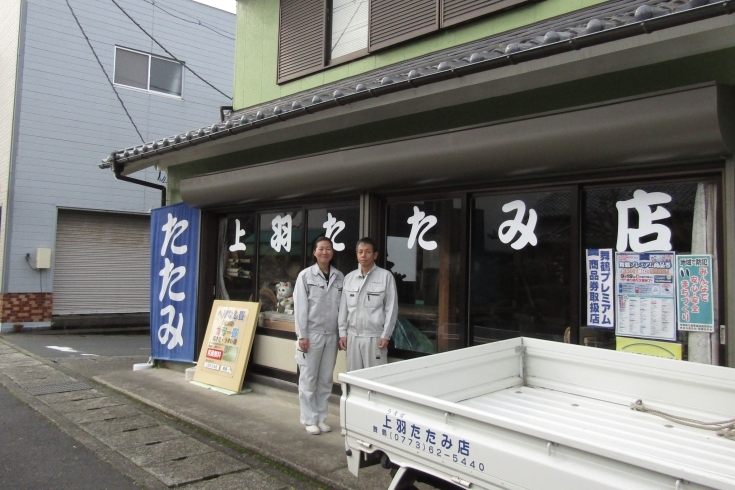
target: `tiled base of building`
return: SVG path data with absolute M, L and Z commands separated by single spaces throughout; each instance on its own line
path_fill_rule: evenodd
M 53 293 L 7 293 L 0 295 L 0 323 L 3 327 L 7 324 L 23 323 L 29 325 L 39 323 L 46 323 L 50 324 L 52 317 Z

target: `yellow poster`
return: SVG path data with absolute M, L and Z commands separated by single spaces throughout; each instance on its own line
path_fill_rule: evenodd
M 233 301 L 216 300 L 213 305 L 208 324 L 206 333 L 193 378 L 195 382 L 202 383 L 234 392 L 240 392 L 245 375 L 245 371 L 252 347 L 260 307 L 260 303 Z
M 682 360 L 682 344 L 677 343 L 653 341 L 644 339 L 630 338 L 618 336 L 616 339 L 616 350 L 664 358 Z

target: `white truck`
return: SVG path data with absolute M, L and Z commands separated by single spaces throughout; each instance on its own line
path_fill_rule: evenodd
M 665 489 L 696 490 L 708 488 L 735 490 L 735 369 L 584 347 L 523 337 L 342 374 L 341 420 L 349 469 L 357 477 L 359 468 L 377 460 L 395 472 L 389 490 L 410 488 L 417 479 L 441 488 L 502 489 Z

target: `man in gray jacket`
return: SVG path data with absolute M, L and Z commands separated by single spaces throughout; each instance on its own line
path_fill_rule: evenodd
M 360 265 L 358 269 L 345 276 L 339 311 L 339 324 L 340 347 L 346 350 L 347 371 L 355 370 L 387 363 L 387 350 L 389 341 L 395 326 L 398 310 L 398 301 L 394 277 L 390 272 L 375 265 L 378 254 L 375 242 L 370 238 L 364 237 L 357 242 L 357 258 Z

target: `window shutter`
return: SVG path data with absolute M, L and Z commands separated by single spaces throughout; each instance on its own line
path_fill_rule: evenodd
M 325 66 L 326 38 L 326 9 L 325 0 L 280 0 L 280 11 L 278 69 L 278 83 L 293 79 L 318 70 Z
M 438 0 L 371 0 L 370 5 L 369 47 L 371 51 L 387 47 L 411 38 L 434 31 L 439 29 Z
M 446 27 L 490 13 L 524 3 L 530 0 L 442 0 L 442 27 Z

